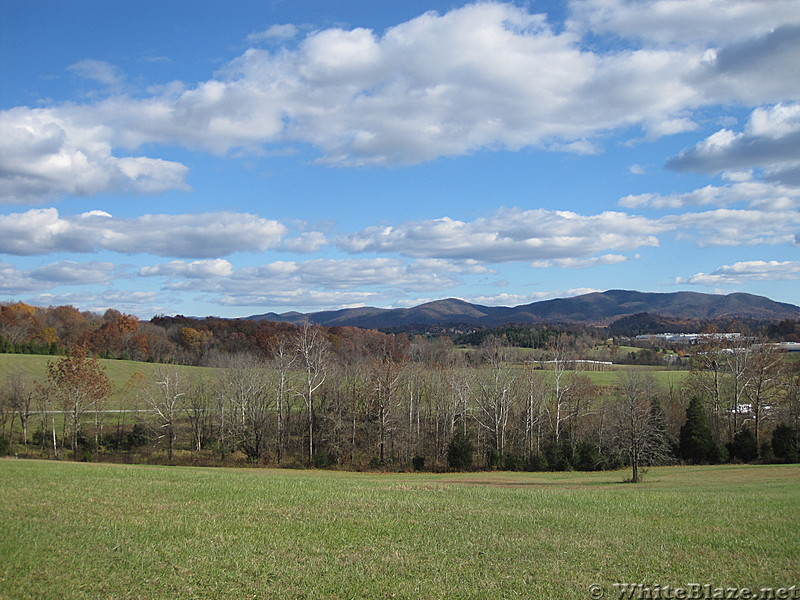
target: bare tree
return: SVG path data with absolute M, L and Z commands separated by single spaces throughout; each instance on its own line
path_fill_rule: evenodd
M 524 368 L 522 385 L 525 400 L 524 423 L 524 433 L 526 454 L 529 461 L 541 452 L 542 432 L 542 426 L 547 388 L 543 372 L 534 368 L 533 363 L 527 363 Z
M 553 401 L 551 406 L 548 410 L 551 419 L 555 443 L 560 444 L 564 421 L 570 417 L 567 411 L 567 405 L 570 399 L 570 380 L 567 376 L 572 363 L 569 348 L 569 339 L 567 335 L 562 333 L 556 339 L 555 343 L 550 347 L 549 352 L 551 358 L 548 364 L 552 369 L 553 373 L 552 388 L 552 395 Z
M 402 366 L 390 358 L 386 357 L 382 360 L 374 361 L 370 366 L 370 381 L 374 406 L 376 407 L 379 430 L 379 460 L 381 465 L 385 465 L 387 436 L 389 432 L 395 401 L 395 397 L 402 371 Z
M 152 385 L 144 390 L 144 400 L 157 416 L 159 423 L 158 427 L 165 433 L 161 436 L 167 438 L 168 460 L 172 461 L 174 457 L 174 449 L 177 436 L 177 424 L 187 392 L 185 383 L 182 378 L 178 369 L 165 367 L 158 370 L 155 374 L 155 379 Z
M 316 393 L 325 381 L 330 359 L 330 344 L 322 329 L 306 321 L 302 325 L 298 331 L 295 340 L 295 345 L 302 371 L 302 382 L 297 393 L 303 398 L 307 414 L 308 438 L 308 460 L 313 462 L 315 447 L 315 409 Z
M 505 452 L 507 430 L 513 399 L 513 390 L 515 382 L 515 372 L 506 365 L 506 348 L 499 343 L 495 338 L 489 337 L 482 347 L 482 361 L 486 365 L 481 371 L 477 378 L 478 393 L 476 399 L 477 409 L 475 415 L 476 420 L 489 434 L 494 451 L 498 457 L 502 457 Z
M 640 466 L 668 458 L 669 448 L 665 438 L 666 432 L 660 426 L 657 412 L 654 407 L 656 385 L 652 375 L 634 371 L 622 371 L 619 375 L 619 381 L 613 408 L 613 438 L 616 448 L 628 458 L 632 470 L 631 483 L 641 482 Z
M 252 461 L 258 461 L 265 453 L 268 427 L 269 395 L 269 383 L 265 366 L 261 360 L 249 355 L 239 354 L 227 356 L 220 371 L 220 393 L 225 399 L 225 404 L 230 408 L 228 425 L 231 439 L 236 447 L 240 450 Z
M 212 399 L 213 395 L 212 388 L 205 379 L 200 378 L 192 385 L 183 405 L 183 409 L 189 421 L 192 431 L 193 448 L 197 451 L 202 450 L 211 434 L 212 429 L 213 413 Z
M 777 399 L 783 383 L 781 377 L 784 364 L 783 356 L 773 345 L 763 344 L 755 352 L 747 367 L 749 374 L 749 384 L 745 390 L 745 394 L 750 404 L 750 411 L 752 415 L 755 435 L 757 443 L 761 443 L 762 422 L 768 417 L 773 404 Z
M 32 414 L 33 395 L 33 386 L 18 373 L 16 373 L 8 377 L 7 387 L 10 400 L 10 405 L 13 410 L 19 417 L 23 435 L 23 444 L 27 450 L 29 435 L 29 421 Z
M 282 465 L 287 444 L 287 430 L 288 420 L 291 413 L 291 399 L 293 391 L 293 369 L 298 359 L 298 355 L 293 350 L 286 336 L 281 335 L 271 346 L 272 356 L 271 366 L 275 375 L 274 391 L 275 407 L 277 420 L 276 443 L 277 464 Z

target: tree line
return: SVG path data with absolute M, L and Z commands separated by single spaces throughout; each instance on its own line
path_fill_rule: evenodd
M 573 370 L 580 351 L 577 337 L 561 333 L 533 360 L 526 360 L 502 338 L 489 336 L 474 350 L 456 349 L 449 338 L 425 339 L 360 330 L 344 333 L 308 324 L 284 327 L 265 339 L 263 352 L 207 352 L 202 376 L 170 364 L 160 365 L 153 377 L 129 381 L 123 412 L 109 412 L 110 383 L 87 343 L 51 361 L 45 382 L 33 383 L 12 375 L 0 397 L 0 436 L 26 451 L 54 457 L 200 463 L 392 469 L 494 468 L 516 470 L 594 470 L 631 466 L 631 480 L 639 480 L 643 467 L 680 461 L 696 463 L 763 460 L 797 461 L 800 414 L 800 372 L 797 361 L 767 345 L 725 341 L 696 349 L 688 376 L 659 386 L 651 373 L 635 369 L 621 371 L 610 384 L 598 385 L 587 373 Z

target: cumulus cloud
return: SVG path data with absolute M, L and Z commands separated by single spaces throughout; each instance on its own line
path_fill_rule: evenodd
M 607 250 L 629 250 L 644 246 L 658 246 L 659 242 L 655 235 L 671 228 L 654 220 L 618 212 L 608 212 L 587 216 L 567 211 L 525 210 L 516 208 L 500 210 L 490 216 L 467 222 L 446 218 L 405 223 L 398 226 L 373 226 L 358 232 L 341 236 L 336 242 L 343 249 L 350 252 L 391 252 L 413 257 L 456 259 L 471 259 L 491 263 L 573 258 L 584 258 Z
M 379 294 L 368 292 L 337 292 L 302 289 L 278 290 L 252 295 L 226 295 L 220 298 L 219 302 L 224 306 L 253 306 L 257 307 L 270 306 L 283 306 L 295 308 L 299 306 L 313 308 L 319 310 L 338 308 L 353 308 L 367 305 L 381 298 Z
M 240 251 L 262 251 L 277 245 L 288 230 L 281 223 L 245 213 L 228 212 L 172 215 L 145 215 L 132 219 L 115 218 L 105 213 L 95 211 L 72 217 L 61 217 L 55 207 L 0 215 L 0 253 L 20 255 L 33 255 L 57 252 L 91 252 L 101 249 L 130 254 L 141 253 L 188 258 L 216 258 Z
M 139 275 L 147 277 L 163 277 L 197 279 L 204 279 L 230 276 L 233 272 L 233 266 L 229 261 L 222 259 L 213 259 L 188 262 L 182 261 L 171 261 L 170 263 L 143 267 L 139 270 Z
M 500 294 L 488 296 L 474 296 L 464 299 L 472 303 L 489 306 L 517 306 L 550 299 L 572 297 L 592 293 L 601 292 L 601 289 L 589 288 L 572 288 L 572 289 L 557 291 L 541 291 L 528 294 Z
M 659 222 L 676 230 L 676 238 L 696 242 L 700 247 L 717 246 L 750 246 L 762 244 L 768 245 L 791 244 L 795 243 L 795 235 L 800 226 L 800 212 L 795 210 L 773 211 L 720 209 L 704 212 L 665 216 Z
M 574 258 L 557 259 L 546 261 L 534 261 L 531 266 L 538 268 L 548 268 L 552 267 L 567 268 L 588 268 L 603 265 L 608 265 L 619 264 L 628 260 L 626 256 L 615 254 L 608 254 L 600 256 L 583 259 Z
M 70 260 L 54 263 L 32 270 L 30 274 L 35 279 L 44 281 L 53 286 L 60 285 L 107 284 L 112 281 L 119 270 L 114 263 L 93 261 L 88 263 L 80 263 Z
M 693 147 L 685 150 L 666 164 L 674 170 L 707 173 L 760 167 L 770 169 L 774 179 L 781 179 L 774 174 L 786 169 L 796 169 L 800 161 L 800 103 L 788 103 L 754 109 L 743 131 L 738 133 L 726 128 L 718 131 Z
M 0 203 L 33 203 L 61 194 L 89 196 L 104 192 L 153 194 L 173 189 L 189 190 L 184 180 L 188 170 L 186 166 L 176 162 L 146 157 L 117 157 L 113 155 L 109 132 L 100 120 L 90 124 L 76 126 L 61 109 L 30 109 L 22 107 L 0 112 Z
M 31 276 L 29 272 L 22 271 L 12 264 L 0 262 L 0 291 L 8 295 L 16 295 L 39 292 L 49 287 L 47 284 Z
M 460 274 L 488 273 L 488 269 L 471 261 L 452 261 L 429 259 L 407 263 L 403 260 L 390 258 L 370 259 L 317 259 L 299 262 L 291 261 L 279 261 L 256 267 L 239 269 L 225 285 L 227 289 L 250 292 L 254 286 L 263 287 L 263 281 L 269 281 L 271 286 L 290 288 L 294 286 L 309 287 L 320 287 L 328 289 L 346 289 L 358 287 L 377 287 L 407 290 L 431 290 L 451 287 L 460 282 Z
M 127 276 L 124 269 L 110 262 L 96 262 L 80 263 L 68 260 L 49 264 L 30 270 L 22 270 L 15 266 L 7 263 L 0 263 L 0 291 L 10 295 L 16 295 L 42 292 L 59 286 L 103 284 L 110 284 L 114 279 Z
M 784 24 L 800 22 L 795 0 L 769 0 L 769 10 L 765 10 L 764 0 L 727 0 L 723 3 L 713 0 L 571 0 L 569 26 L 580 33 L 611 34 L 649 44 L 668 45 L 679 44 L 705 46 L 741 40 L 768 33 Z
M 747 204 L 750 208 L 762 210 L 787 210 L 800 206 L 800 187 L 790 186 L 758 181 L 745 180 L 723 186 L 710 185 L 685 193 L 664 194 L 648 193 L 625 196 L 619 200 L 619 205 L 628 208 L 649 207 L 659 209 L 678 209 L 688 207 L 718 206 L 722 207 L 740 203 Z
M 753 281 L 800 280 L 800 261 L 758 261 L 745 261 L 722 266 L 710 273 L 698 273 L 689 277 L 676 279 L 676 283 L 710 286 L 730 284 L 737 285 Z
M 280 247 L 282 250 L 299 253 L 311 253 L 319 250 L 330 243 L 326 235 L 321 232 L 313 231 L 309 232 L 304 232 L 294 238 L 284 240 Z
M 768 11 L 760 0 L 733 0 L 723 3 L 706 0 L 587 0 L 571 2 L 571 25 L 556 31 L 544 16 L 506 2 L 473 3 L 442 14 L 430 12 L 380 32 L 362 28 L 318 30 L 275 52 L 251 47 L 211 79 L 191 85 L 171 84 L 143 96 L 119 94 L 92 103 L 55 105 L 44 109 L 17 108 L 0 112 L 0 200 L 34 202 L 56 194 L 86 195 L 117 191 L 147 193 L 186 188 L 184 164 L 142 156 L 120 156 L 149 144 L 174 144 L 224 155 L 232 150 L 259 151 L 265 145 L 309 144 L 319 149 L 321 161 L 338 165 L 410 164 L 487 149 L 518 149 L 531 146 L 581 153 L 599 152 L 598 139 L 610 131 L 640 128 L 651 138 L 696 129 L 692 111 L 721 103 L 773 104 L 797 96 L 795 80 L 785 75 L 800 70 L 800 18 L 794 0 L 772 0 Z M 112 66 L 98 61 L 83 61 L 72 66 L 72 71 L 111 85 L 122 77 Z M 673 168 L 710 169 L 726 161 L 702 160 L 710 146 L 677 158 Z M 639 41 L 629 48 L 610 50 L 587 41 L 604 32 Z M 285 39 L 298 33 L 295 25 L 277 25 L 250 36 L 250 41 Z M 714 141 L 743 146 L 748 139 L 722 140 L 723 134 Z M 793 140 L 783 139 L 784 150 Z
M 386 298 L 390 292 L 403 293 L 426 291 L 440 291 L 460 284 L 464 276 L 492 273 L 490 269 L 473 261 L 449 261 L 437 259 L 427 259 L 409 262 L 399 259 L 377 258 L 373 259 L 319 259 L 304 261 L 277 261 L 258 266 L 233 269 L 227 261 L 196 261 L 191 263 L 180 261 L 140 268 L 139 275 L 147 277 L 163 277 L 168 279 L 162 288 L 174 292 L 192 292 L 215 295 L 225 305 L 255 306 L 261 304 L 282 304 L 296 302 L 300 305 L 316 307 L 358 303 L 371 299 Z

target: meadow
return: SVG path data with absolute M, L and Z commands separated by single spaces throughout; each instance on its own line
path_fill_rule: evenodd
M 157 372 L 166 366 L 156 363 L 150 363 L 125 360 L 99 359 L 113 387 L 112 395 L 106 409 L 129 408 L 136 403 L 136 394 L 131 389 L 131 384 L 138 378 L 148 381 L 152 380 Z M 10 354 L 0 354 L 0 384 L 16 373 L 29 380 L 44 383 L 47 377 L 47 363 L 58 361 L 58 356 Z M 603 371 L 580 371 L 597 385 L 610 386 L 617 384 L 619 371 L 636 370 L 650 373 L 658 384 L 665 388 L 679 385 L 689 373 L 685 370 L 676 370 L 665 367 L 621 365 L 614 365 L 613 370 Z M 178 369 L 188 380 L 200 376 L 213 377 L 217 370 L 212 368 L 177 365 L 169 365 L 168 369 Z
M 613 584 L 621 582 L 683 586 L 694 583 L 725 587 L 788 587 L 800 583 L 800 465 L 671 467 L 651 468 L 643 485 L 621 484 L 628 472 L 556 473 L 371 474 L 324 471 L 131 466 L 0 459 L 0 599 L 403 598 L 595 598 L 588 586 L 598 583 L 607 598 L 620 597 Z

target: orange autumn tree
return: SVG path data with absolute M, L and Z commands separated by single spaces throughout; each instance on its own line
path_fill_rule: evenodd
M 88 411 L 94 411 L 96 429 L 99 428 L 99 415 L 112 391 L 112 385 L 97 358 L 88 356 L 85 347 L 76 347 L 70 351 L 68 355 L 60 357 L 57 361 L 51 361 L 48 365 L 47 385 L 52 398 L 62 410 L 64 417 L 64 428 L 62 439 L 69 439 L 73 453 L 77 450 L 83 418 Z M 97 438 L 100 431 L 95 431 Z

